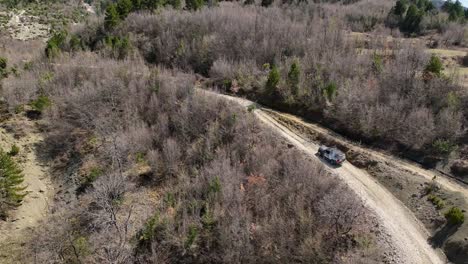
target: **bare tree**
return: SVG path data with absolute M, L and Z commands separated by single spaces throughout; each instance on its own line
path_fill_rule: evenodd
M 335 238 L 338 238 L 351 232 L 356 225 L 356 224 L 363 215 L 365 211 L 362 203 L 359 198 L 349 191 L 343 191 L 344 187 L 343 187 L 333 189 L 332 191 L 323 197 L 318 208 L 321 216 L 328 225 L 332 227 L 335 234 Z
M 166 172 L 171 175 L 175 175 L 177 172 L 179 160 L 181 156 L 181 151 L 179 147 L 177 142 L 173 139 L 169 138 L 164 142 L 163 149 L 162 151 L 164 160 L 164 164 L 166 168 Z

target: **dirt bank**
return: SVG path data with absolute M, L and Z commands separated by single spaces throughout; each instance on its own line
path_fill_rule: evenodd
M 54 190 L 52 186 L 47 165 L 41 163 L 38 156 L 37 147 L 43 140 L 35 122 L 28 120 L 24 117 L 15 117 L 0 124 L 0 147 L 7 151 L 14 145 L 19 147 L 20 151 L 17 157 L 15 157 L 23 170 L 24 178 L 24 184 L 28 193 L 21 206 L 12 212 L 8 220 L 0 222 L 0 263 L 9 263 L 13 262 L 10 258 L 14 257 L 15 253 L 19 253 L 17 246 L 21 244 L 29 231 L 40 223 L 47 215 L 48 209 Z
M 350 141 L 331 131 L 315 124 L 309 123 L 295 116 L 282 113 L 269 109 L 261 109 L 279 123 L 298 134 L 302 135 L 307 141 L 321 143 L 329 145 L 335 145 L 347 152 L 349 161 L 354 165 L 365 170 L 407 207 L 424 225 L 430 232 L 430 244 L 437 248 L 443 248 L 449 259 L 455 263 L 467 263 L 468 257 L 468 221 L 457 227 L 448 226 L 443 213 L 453 206 L 468 210 L 468 189 L 458 181 L 448 178 L 436 171 L 423 169 L 417 164 L 403 160 L 377 150 L 369 149 Z M 431 197 L 437 199 L 442 202 L 442 206 L 436 206 Z M 433 184 L 437 186 L 436 190 L 428 192 L 428 188 Z

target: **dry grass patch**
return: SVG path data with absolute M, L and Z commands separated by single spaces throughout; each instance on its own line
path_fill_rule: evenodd
M 438 55 L 442 57 L 461 57 L 466 55 L 467 51 L 468 50 L 464 50 L 446 49 L 428 49 L 427 51 L 432 54 L 434 54 Z

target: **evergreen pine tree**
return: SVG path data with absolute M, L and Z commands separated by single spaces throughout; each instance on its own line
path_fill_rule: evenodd
M 197 10 L 201 9 L 201 8 L 204 4 L 205 3 L 204 0 L 186 0 L 186 8 L 190 10 Z
M 465 9 L 459 0 L 458 0 L 454 2 L 451 0 L 447 0 L 442 7 L 442 11 L 443 10 L 449 14 L 449 20 L 451 21 L 455 21 L 465 16 Z
M 419 10 L 416 5 L 412 4 L 408 9 L 406 13 L 406 15 L 403 21 L 402 22 L 401 27 L 400 29 L 404 32 L 411 33 L 415 33 L 420 31 L 420 24 L 422 20 L 423 16 L 423 12 Z
M 465 16 L 464 15 L 464 13 L 465 9 L 462 4 L 459 0 L 455 0 L 457 1 L 454 4 L 454 9 L 458 16 L 459 17 Z
M 299 90 L 300 74 L 300 69 L 298 64 L 296 61 L 291 64 L 290 70 L 288 73 L 288 84 L 290 87 L 291 91 L 293 95 L 297 95 Z
M 453 6 L 453 1 L 451 0 L 446 0 L 442 6 L 442 10 L 447 11 L 445 12 L 449 12 L 451 8 L 452 4 Z
M 122 19 L 126 18 L 133 8 L 133 5 L 131 0 L 119 0 L 117 3 L 117 11 L 119 15 L 119 18 Z
M 164 0 L 144 0 L 144 4 L 143 4 L 146 9 L 151 10 L 155 10 L 159 8 L 160 7 L 164 6 L 166 3 L 166 1 Z
M 0 57 L 0 70 L 6 70 L 7 66 L 7 62 L 8 62 L 7 58 L 3 57 Z
M 133 11 L 134 10 L 141 10 L 143 7 L 143 1 L 141 0 L 131 0 L 132 2 Z
M 109 4 L 106 9 L 105 16 L 104 25 L 107 31 L 113 28 L 119 23 L 120 19 L 119 14 L 118 12 L 115 4 Z
M 182 6 L 182 1 L 180 0 L 169 0 L 168 3 L 170 5 L 175 9 L 180 9 Z
M 428 64 L 425 69 L 426 72 L 429 72 L 435 74 L 436 76 L 440 76 L 442 74 L 443 66 L 442 61 L 436 55 L 432 55 L 430 60 Z
M 330 82 L 324 86 L 323 89 L 324 96 L 330 101 L 334 100 L 333 99 L 336 95 L 337 90 L 337 86 L 334 82 Z
M 24 180 L 23 175 L 21 170 L 15 161 L 8 154 L 1 150 L 0 151 L 0 218 L 4 218 L 7 216 L 8 210 L 19 206 L 26 194 L 24 191 L 26 189 L 22 185 Z
M 1 79 L 8 76 L 7 66 L 7 62 L 8 62 L 7 58 L 1 57 L 0 58 L 0 79 Z
M 407 9 L 407 2 L 404 0 L 398 0 L 396 3 L 394 8 L 393 11 L 394 14 L 400 17 L 403 17 Z
M 47 41 L 45 51 L 46 55 L 48 58 L 52 58 L 56 56 L 60 53 L 61 49 L 65 43 L 68 35 L 68 31 L 61 31 L 54 33 L 54 35 Z
M 457 20 L 464 17 L 464 12 L 465 10 L 463 6 L 459 0 L 458 0 L 453 4 L 452 9 L 450 13 L 450 17 L 454 17 L 453 21 L 454 20 Z
M 268 7 L 273 4 L 274 0 L 262 0 L 261 2 L 261 6 L 266 7 Z
M 273 66 L 269 73 L 268 78 L 266 84 L 266 90 L 267 94 L 271 96 L 275 94 L 277 87 L 278 83 L 279 85 L 280 76 L 279 72 L 276 66 Z

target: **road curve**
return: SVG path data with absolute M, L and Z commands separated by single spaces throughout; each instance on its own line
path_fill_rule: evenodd
M 393 245 L 396 249 L 402 263 L 420 264 L 425 263 L 446 263 L 444 256 L 441 252 L 432 248 L 427 241 L 429 234 L 427 231 L 410 210 L 384 187 L 377 182 L 373 177 L 363 170 L 357 168 L 348 162 L 337 168 L 327 167 L 331 172 L 341 178 L 360 197 L 361 197 L 370 210 L 374 212 L 379 219 L 381 224 L 390 237 Z M 308 156 L 316 158 L 315 154 L 318 149 L 318 145 L 307 140 L 303 136 L 292 131 L 278 122 L 264 111 L 260 109 L 256 109 L 254 113 L 257 118 Z M 248 100 L 221 94 L 209 91 L 203 91 L 197 88 L 197 92 L 201 92 L 224 98 L 237 103 L 245 107 L 255 104 Z
M 332 136 L 333 138 L 349 148 L 364 154 L 376 160 L 390 162 L 405 170 L 418 175 L 424 178 L 428 181 L 431 181 L 436 175 L 437 183 L 439 184 L 445 189 L 452 192 L 460 193 L 467 202 L 468 200 L 468 188 L 463 184 L 445 176 L 436 171 L 424 169 L 420 165 L 385 153 L 381 151 L 362 147 L 362 146 L 346 139 L 331 130 L 312 123 L 307 122 L 296 116 L 289 114 L 279 112 L 268 108 L 266 111 L 269 115 L 277 116 L 277 115 L 309 128 L 314 131 L 324 135 Z

